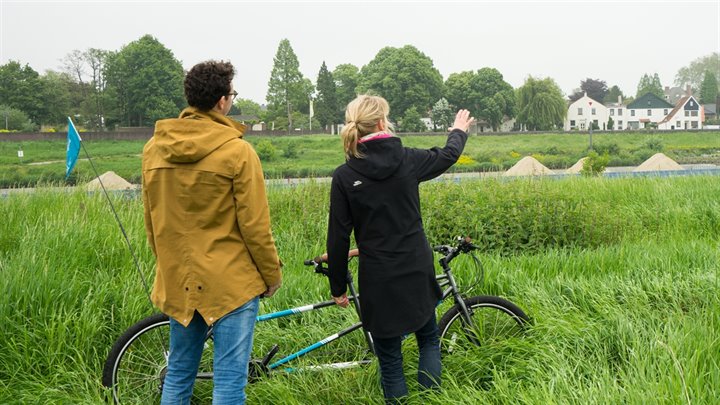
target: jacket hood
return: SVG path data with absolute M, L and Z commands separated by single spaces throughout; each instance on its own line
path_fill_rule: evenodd
M 349 167 L 367 177 L 374 180 L 382 180 L 389 177 L 394 174 L 401 165 L 404 151 L 400 138 L 394 137 L 371 140 L 360 144 L 358 150 L 365 155 L 363 158 L 357 158 L 351 157 L 347 163 Z
M 197 162 L 227 142 L 237 138 L 241 138 L 246 129 L 244 125 L 230 119 L 223 115 L 213 111 L 202 111 L 193 107 L 188 107 L 181 112 L 178 118 L 161 120 L 156 123 L 153 137 L 153 141 L 162 158 L 170 162 L 179 163 L 186 163 Z

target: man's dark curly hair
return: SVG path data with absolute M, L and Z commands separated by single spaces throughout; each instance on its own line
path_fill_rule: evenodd
M 229 62 L 218 61 L 210 60 L 197 64 L 190 69 L 185 78 L 184 83 L 184 90 L 186 99 L 189 105 L 205 111 L 211 110 L 216 104 L 221 97 L 228 95 L 231 91 L 232 87 L 231 83 L 235 73 L 233 65 Z

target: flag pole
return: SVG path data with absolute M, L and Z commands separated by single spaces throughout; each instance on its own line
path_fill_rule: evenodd
M 138 258 L 130 242 L 126 231 L 113 204 L 96 168 L 90 156 L 74 126 L 69 116 L 68 118 L 69 123 L 68 134 L 69 139 L 71 135 L 71 130 L 77 138 L 77 142 L 82 148 L 93 170 L 100 185 L 104 195 L 112 211 L 133 259 L 137 271 L 140 277 L 145 293 L 152 308 L 154 308 L 151 297 L 148 283 L 142 273 Z M 65 177 L 69 176 L 71 170 L 74 165 L 74 162 L 68 164 L 68 171 Z M 70 151 L 70 144 L 68 147 L 68 154 Z M 78 159 L 76 155 L 75 160 Z

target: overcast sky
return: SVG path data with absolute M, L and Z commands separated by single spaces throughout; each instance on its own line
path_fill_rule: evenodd
M 606 81 L 609 86 L 618 85 L 625 94 L 633 95 L 643 73 L 658 73 L 663 85 L 673 85 L 677 71 L 699 57 L 706 56 L 720 49 L 720 0 L 692 1 L 467 1 L 463 2 L 389 1 L 341 2 L 273 1 L 255 2 L 233 1 L 22 1 L 0 0 L 0 65 L 14 59 L 42 73 L 48 70 L 62 70 L 62 58 L 75 49 L 97 48 L 115 51 L 146 34 L 152 35 L 173 52 L 187 70 L 197 62 L 209 59 L 231 60 L 238 70 L 234 84 L 242 97 L 264 102 L 275 53 L 280 40 L 288 38 L 299 60 L 301 73 L 315 82 L 323 60 L 331 71 L 339 64 L 348 63 L 361 67 L 371 61 L 382 47 L 412 45 L 430 57 L 445 80 L 452 73 L 489 67 L 497 68 L 513 87 L 520 87 L 528 76 L 553 78 L 567 95 L 580 86 L 580 81 L 589 77 Z

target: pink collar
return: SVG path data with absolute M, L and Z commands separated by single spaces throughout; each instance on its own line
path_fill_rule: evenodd
M 389 138 L 393 136 L 391 134 L 383 132 L 377 132 L 379 133 L 375 133 L 364 136 L 360 139 L 359 138 L 358 143 L 363 143 L 371 140 Z

